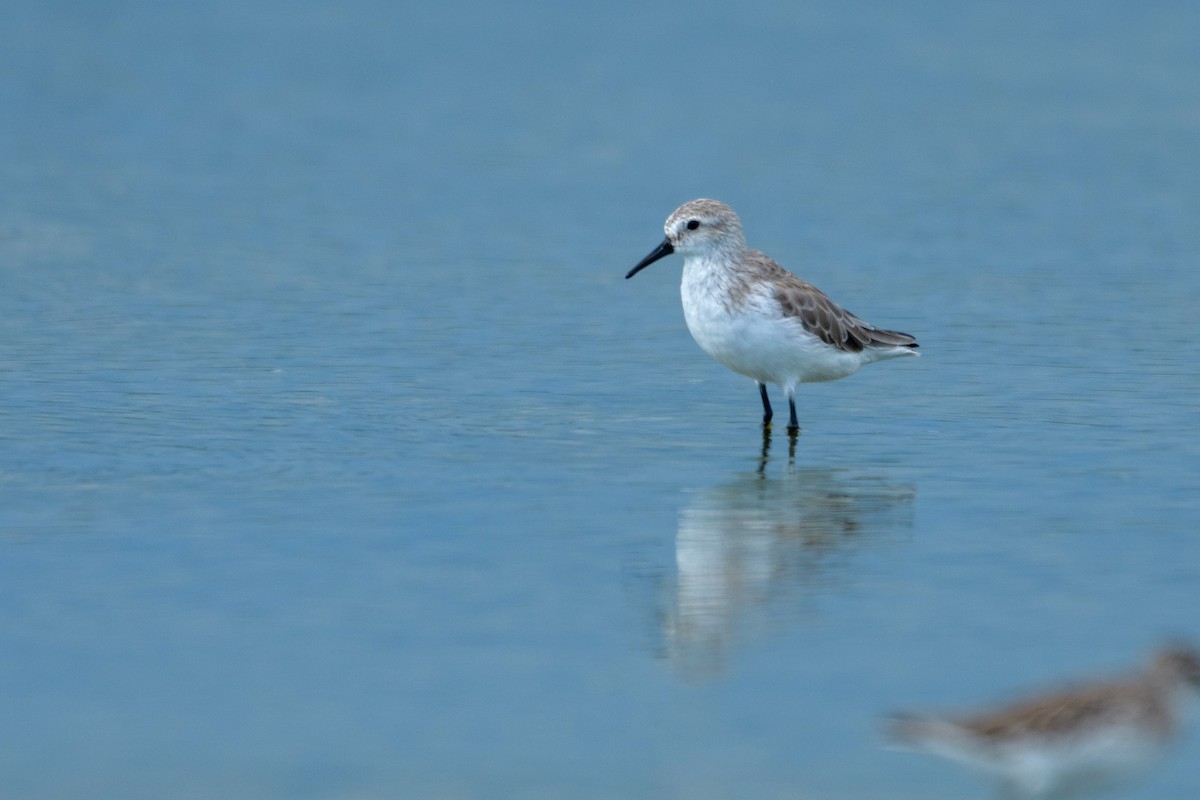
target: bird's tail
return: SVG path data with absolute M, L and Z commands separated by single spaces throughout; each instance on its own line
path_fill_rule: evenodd
M 950 720 L 915 714 L 895 714 L 885 720 L 886 732 L 891 745 L 896 749 L 916 751 L 937 755 L 957 761 L 982 765 L 987 763 L 989 752 L 988 746 L 968 729 Z
M 917 355 L 917 349 L 919 345 L 915 338 L 911 335 L 903 332 L 877 329 L 871 329 L 870 334 L 870 340 L 867 345 L 874 347 L 895 347 L 908 349 L 913 355 Z
M 919 748 L 923 743 L 932 739 L 943 738 L 951 734 L 956 726 L 939 719 L 921 715 L 905 713 L 897 713 L 885 718 L 885 728 L 889 741 L 896 745 L 908 748 Z

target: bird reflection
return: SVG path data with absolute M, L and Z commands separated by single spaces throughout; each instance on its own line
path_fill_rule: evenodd
M 779 478 L 768 474 L 770 439 L 766 437 L 757 471 L 742 474 L 733 481 L 696 494 L 680 513 L 675 543 L 676 574 L 660 618 L 664 656 L 686 676 L 699 679 L 722 671 L 733 647 L 770 631 L 802 611 L 806 603 L 844 578 L 842 557 L 889 532 L 911 527 L 910 510 L 913 486 L 846 469 L 795 468 L 790 455 L 788 470 Z
M 770 427 L 764 427 L 761 453 L 757 472 L 761 475 L 765 473 L 766 467 L 770 459 L 770 453 L 772 437 L 771 436 L 772 431 Z M 788 443 L 788 464 L 793 466 L 795 458 L 795 454 L 799 433 L 799 429 L 790 429 L 787 431 Z

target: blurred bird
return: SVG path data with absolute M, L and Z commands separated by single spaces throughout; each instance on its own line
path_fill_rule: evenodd
M 1157 653 L 1141 672 L 1120 680 L 1099 682 L 1019 701 L 1006 707 L 959 717 L 900 715 L 889 720 L 892 739 L 903 747 L 945 757 L 999 777 L 1003 798 L 1043 799 L 1067 797 L 1120 782 L 1154 763 L 1177 737 L 1191 707 L 1200 696 L 1200 655 L 1191 648 L 1172 648 Z

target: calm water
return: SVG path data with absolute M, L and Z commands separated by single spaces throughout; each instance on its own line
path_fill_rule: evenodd
M 1054 5 L 817 3 L 517 4 L 501 15 L 492 4 L 17 2 L 0 23 L 0 274 L 0 796 L 22 798 L 984 798 L 990 787 L 950 765 L 881 748 L 879 716 L 899 708 L 975 706 L 1025 688 L 1132 666 L 1163 637 L 1200 637 L 1200 375 L 1195 360 L 1200 302 L 1200 8 L 1191 3 Z M 689 340 L 678 304 L 678 258 L 624 281 L 623 273 L 660 240 L 664 216 L 695 195 L 722 198 L 741 212 L 751 240 L 873 322 L 918 334 L 925 355 L 801 391 L 802 433 L 792 455 L 780 431 L 764 450 L 754 385 L 714 364 Z M 1200 735 L 1122 797 L 1191 800 L 1200 784 Z

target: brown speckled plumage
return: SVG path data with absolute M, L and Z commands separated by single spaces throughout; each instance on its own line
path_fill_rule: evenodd
M 868 347 L 918 347 L 916 339 L 907 333 L 876 328 L 840 306 L 814 285 L 798 277 L 761 251 L 746 246 L 740 219 L 728 205 L 715 200 L 699 199 L 684 204 L 669 217 L 665 226 L 667 230 L 676 229 L 681 221 L 689 219 L 704 219 L 707 225 L 740 250 L 732 261 L 737 265 L 726 289 L 729 302 L 735 306 L 752 292 L 768 286 L 783 315 L 798 319 L 807 331 L 817 336 L 824 342 L 846 352 L 859 352 Z
M 786 316 L 799 319 L 805 329 L 826 343 L 848 352 L 858 352 L 867 347 L 888 346 L 919 347 L 914 337 L 905 333 L 876 328 L 837 304 L 815 286 L 786 270 L 760 251 L 750 249 L 743 260 L 748 270 L 753 270 L 749 280 L 771 283 L 773 296 Z
M 1143 670 L 1124 679 L 1098 682 L 1035 696 L 995 710 L 962 716 L 934 716 L 904 715 L 891 719 L 891 735 L 897 743 L 987 770 L 1000 778 L 1009 796 L 1031 798 L 1071 796 L 1082 787 L 1097 787 L 1118 782 L 1155 761 L 1177 734 L 1185 718 L 1184 710 L 1200 690 L 1200 654 L 1187 647 L 1174 647 L 1157 653 Z
M 686 202 L 667 218 L 664 241 L 626 274 L 627 279 L 668 254 L 679 253 L 684 259 L 681 294 L 684 316 L 692 336 L 705 352 L 730 369 L 756 380 L 764 407 L 763 424 L 770 425 L 772 411 L 765 387 L 768 383 L 783 387 L 789 402 L 789 432 L 798 431 L 794 397 L 799 384 L 840 379 L 856 372 L 862 365 L 897 357 L 917 355 L 917 341 L 906 333 L 876 328 L 838 305 L 816 287 L 788 271 L 765 254 L 747 246 L 740 218 L 728 205 L 708 198 Z
M 1116 722 L 1138 724 L 1160 733 L 1166 733 L 1170 727 L 1168 707 L 1158 695 L 1140 684 L 1109 683 L 1070 689 L 1053 694 L 1031 698 L 999 711 L 970 716 L 958 720 L 958 724 L 975 734 L 988 739 L 1007 739 L 1028 734 L 1039 735 L 1069 734 L 1082 727 Z

